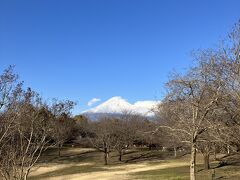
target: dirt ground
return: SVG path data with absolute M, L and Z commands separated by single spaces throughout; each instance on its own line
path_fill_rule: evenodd
M 165 159 L 166 154 L 158 151 L 142 151 L 130 152 L 124 156 L 123 162 L 119 162 L 117 154 L 112 153 L 110 160 L 109 165 L 105 166 L 103 164 L 103 154 L 92 149 L 82 148 L 68 148 L 62 151 L 62 156 L 58 157 L 56 151 L 51 151 L 44 155 L 43 157 L 34 169 L 30 172 L 30 180 L 85 180 L 117 180 L 148 179 L 152 180 L 159 179 L 180 179 L 182 180 L 189 179 L 189 155 L 184 155 L 176 159 L 171 155 Z M 237 177 L 231 179 L 240 179 L 240 167 L 226 167 L 228 168 L 217 169 L 216 171 L 220 179 L 229 179 L 229 177 Z M 197 174 L 200 178 L 208 179 L 211 175 L 211 170 L 205 172 L 202 168 L 202 158 L 200 153 L 197 158 L 199 172 Z
M 188 163 L 181 162 L 177 162 L 173 163 L 164 163 L 157 165 L 151 165 L 150 167 L 148 163 L 133 164 L 122 166 L 123 165 L 111 167 L 105 167 L 105 171 L 101 172 L 91 172 L 83 173 L 68 175 L 64 175 L 52 177 L 48 177 L 47 179 L 52 180 L 67 180 L 65 179 L 71 180 L 75 180 L 82 179 L 80 180 L 99 179 L 105 180 L 120 179 L 131 179 L 130 176 L 131 172 L 132 173 L 144 171 L 164 169 L 168 168 L 184 166 L 188 165 Z M 53 165 L 46 167 L 39 167 L 34 170 L 31 174 L 33 176 L 39 175 L 51 172 L 56 170 L 63 169 L 68 166 L 69 166 L 69 164 L 67 165 Z M 92 165 L 89 163 L 80 163 L 78 164 L 74 164 L 75 166 L 79 166 L 79 170 L 81 170 L 81 166 Z

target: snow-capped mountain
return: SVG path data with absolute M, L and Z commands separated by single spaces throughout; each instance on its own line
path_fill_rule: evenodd
M 159 101 L 138 101 L 132 104 L 130 103 L 126 100 L 121 97 L 117 96 L 115 97 L 113 97 L 99 105 L 95 107 L 88 110 L 81 112 L 84 114 L 90 116 L 104 114 L 121 114 L 126 111 L 139 114 L 139 115 L 146 116 L 152 116 L 155 114 L 151 111 L 156 108 Z

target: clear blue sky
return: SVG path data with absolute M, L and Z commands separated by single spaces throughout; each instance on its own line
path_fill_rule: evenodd
M 37 91 L 46 99 L 54 97 L 62 99 L 68 98 L 79 102 L 73 113 L 77 113 L 87 108 L 87 102 L 93 98 L 99 98 L 105 100 L 113 96 L 121 96 L 132 102 L 139 100 L 148 100 L 161 98 L 164 84 L 168 77 L 168 73 L 173 70 L 182 71 L 191 63 L 190 53 L 193 49 L 213 47 L 225 36 L 232 26 L 240 17 L 240 0 L 154 0 L 33 0 L 0 0 L 0 72 L 10 64 L 16 65 L 16 71 L 27 86 L 31 87 Z

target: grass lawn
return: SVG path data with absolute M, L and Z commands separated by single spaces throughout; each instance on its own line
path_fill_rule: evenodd
M 62 152 L 62 156 L 58 158 L 56 149 L 51 149 L 44 153 L 37 165 L 30 174 L 30 180 L 47 179 L 65 180 L 66 179 L 108 179 L 144 179 L 155 180 L 159 179 L 180 180 L 185 180 L 189 179 L 189 155 L 182 155 L 178 158 L 174 159 L 171 152 L 151 151 L 146 150 L 146 149 L 129 151 L 123 157 L 123 161 L 119 163 L 117 153 L 114 152 L 110 154 L 110 158 L 109 165 L 105 166 L 103 164 L 103 154 L 92 149 L 72 147 L 65 147 Z M 240 179 L 240 166 L 227 166 L 215 169 L 216 179 Z M 197 166 L 197 179 L 202 180 L 211 180 L 212 170 L 203 170 L 201 154 L 199 154 L 197 158 L 198 165 Z M 211 164 L 212 169 L 217 166 L 217 162 Z

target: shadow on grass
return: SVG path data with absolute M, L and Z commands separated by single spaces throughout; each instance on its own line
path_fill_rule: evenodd
M 76 151 L 71 152 L 72 148 L 63 148 L 61 157 L 58 157 L 57 150 L 56 148 L 51 148 L 44 152 L 43 156 L 39 159 L 38 164 L 52 163 L 61 164 L 69 164 L 83 162 L 81 163 L 89 162 L 93 162 L 96 164 L 103 165 L 104 161 L 103 160 L 103 155 L 102 153 L 97 151 L 98 150 L 92 150 L 84 152 L 78 152 L 76 147 Z M 111 156 L 109 160 L 111 165 L 118 165 L 124 163 L 136 163 L 145 161 L 164 160 L 169 159 L 173 159 L 173 155 L 172 152 L 165 152 L 153 150 L 151 151 L 144 149 L 140 152 L 139 149 L 135 149 L 137 150 L 128 151 L 124 153 L 123 157 L 123 161 L 121 162 L 118 161 L 118 156 L 119 156 L 117 152 L 113 152 L 109 155 Z M 183 156 L 179 154 L 179 159 Z
M 181 166 L 177 167 L 162 169 L 157 169 L 155 170 L 143 171 L 130 174 L 134 177 L 131 179 L 144 179 L 153 180 L 162 179 L 181 180 L 189 180 L 189 166 Z M 239 174 L 239 168 L 234 169 L 232 165 L 231 167 L 228 167 L 216 169 L 215 174 L 215 178 L 213 179 L 229 179 L 238 180 L 240 179 Z M 197 171 L 197 179 L 204 180 L 212 180 L 212 169 L 208 170 L 205 170 Z M 203 165 L 197 165 L 197 169 L 201 169 Z
M 48 172 L 39 175 L 31 176 L 29 180 L 47 179 L 51 177 L 60 177 L 66 175 L 70 175 L 79 174 L 81 179 L 81 174 L 94 172 L 105 171 L 108 173 L 105 166 L 103 164 L 103 153 L 93 150 L 82 152 L 77 149 L 70 148 L 65 148 L 62 152 L 62 156 L 60 157 L 57 156 L 56 149 L 51 149 L 45 153 L 38 163 L 42 163 L 43 167 L 46 163 L 61 164 L 66 164 L 67 167 Z M 186 161 L 187 157 L 186 158 L 179 154 L 179 157 L 175 159 L 172 152 L 152 151 L 140 151 L 134 150 L 128 152 L 123 155 L 124 162 L 119 162 L 117 152 L 113 152 L 110 154 L 109 165 L 111 167 L 122 165 L 124 168 L 125 163 L 136 163 L 146 161 L 148 162 L 148 166 L 154 165 L 160 162 L 154 160 L 163 160 L 167 164 L 169 159 L 174 159 L 173 161 L 169 161 L 169 163 L 177 161 L 178 162 L 182 162 Z M 139 179 L 161 179 L 182 180 L 189 179 L 189 166 L 181 166 L 179 167 L 162 169 L 145 171 L 133 173 L 131 174 L 134 178 Z M 229 179 L 229 177 L 232 179 L 236 177 L 239 178 L 239 167 L 228 166 L 221 168 L 216 168 L 217 164 L 213 163 L 210 167 L 214 167 L 216 171 L 216 175 L 215 179 Z M 197 170 L 198 168 L 197 175 L 198 179 L 202 179 L 206 180 L 211 179 L 211 170 L 207 171 L 203 170 L 203 164 L 197 166 Z M 82 164 L 84 163 L 91 163 L 89 164 Z M 80 165 L 76 165 L 80 163 Z
M 97 155 L 97 151 L 88 151 L 86 152 L 81 152 L 77 153 L 65 154 L 63 153 L 60 157 L 55 155 L 54 153 L 53 155 L 45 154 L 42 156 L 43 157 L 39 159 L 38 164 L 47 163 L 57 163 L 64 164 L 82 162 L 88 162 L 94 159 L 98 159 L 99 155 L 98 153 Z
M 130 174 L 137 179 L 146 179 L 153 180 L 162 179 L 181 180 L 189 180 L 189 166 L 182 166 L 180 167 L 168 168 L 164 169 L 154 170 L 145 171 L 134 173 Z M 211 171 L 202 171 L 197 173 L 197 179 L 206 180 L 212 180 L 212 176 Z M 221 175 L 215 177 L 215 179 L 225 179 L 225 177 Z M 198 168 L 200 168 L 199 166 Z
M 222 179 L 226 178 L 222 176 L 220 177 L 214 178 L 217 179 Z
M 149 152 L 145 152 L 140 154 L 134 154 L 128 157 L 128 159 L 124 162 L 129 163 L 135 163 L 145 161 L 163 160 L 169 159 L 173 159 L 173 156 L 171 152 L 154 151 L 147 151 Z
M 218 168 L 231 165 L 232 166 L 240 166 L 240 154 L 238 153 L 234 154 L 225 156 L 220 159 L 219 158 L 220 162 L 218 166 L 215 168 Z

